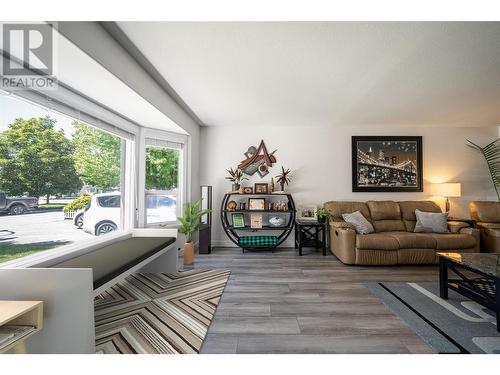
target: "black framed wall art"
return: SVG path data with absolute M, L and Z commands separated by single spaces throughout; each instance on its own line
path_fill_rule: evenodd
M 352 192 L 423 192 L 422 153 L 422 136 L 352 136 Z

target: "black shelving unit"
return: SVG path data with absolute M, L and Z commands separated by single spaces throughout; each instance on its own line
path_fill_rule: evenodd
M 222 201 L 220 213 L 223 228 L 230 240 L 244 251 L 247 250 L 273 250 L 285 241 L 292 231 L 295 223 L 296 209 L 292 194 L 242 194 L 226 193 Z M 282 214 L 287 216 L 286 221 L 284 226 L 277 227 L 270 225 L 263 225 L 262 228 L 252 228 L 248 225 L 244 227 L 234 228 L 231 216 L 234 213 L 241 213 L 249 215 L 253 213 L 269 214 Z M 232 210 L 227 209 L 228 202 L 231 200 L 238 202 L 247 202 L 249 198 L 264 198 L 267 200 L 287 200 L 288 210 L 285 211 L 281 210 L 242 210 L 238 209 Z M 244 233 L 253 232 L 257 233 L 261 231 L 272 231 L 277 232 L 277 242 L 275 246 L 241 246 L 239 240 Z

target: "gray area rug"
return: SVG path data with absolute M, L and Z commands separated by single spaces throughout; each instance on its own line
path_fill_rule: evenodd
M 394 283 L 388 282 L 386 283 L 373 283 L 365 284 L 372 294 L 376 296 L 393 312 L 438 353 L 483 353 L 500 354 L 500 334 L 496 330 L 496 320 L 494 312 L 450 290 L 448 300 L 444 300 L 439 297 L 439 283 Z

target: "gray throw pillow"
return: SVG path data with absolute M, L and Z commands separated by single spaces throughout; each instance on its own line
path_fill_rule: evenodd
M 437 213 L 423 212 L 417 209 L 416 208 L 415 213 L 417 219 L 415 227 L 414 232 L 427 232 L 442 233 L 449 232 L 447 222 L 448 213 Z
M 360 211 L 356 211 L 348 214 L 342 214 L 342 218 L 347 222 L 351 224 L 355 227 L 357 233 L 362 234 L 368 234 L 374 232 L 374 228 L 372 224 L 366 219 Z

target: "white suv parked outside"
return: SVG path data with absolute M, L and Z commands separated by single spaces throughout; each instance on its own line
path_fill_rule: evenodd
M 94 194 L 91 199 L 89 206 L 85 210 L 83 217 L 83 230 L 88 233 L 98 236 L 112 232 L 118 229 L 120 225 L 120 192 L 113 192 L 109 193 L 104 193 Z
M 120 192 L 104 193 L 94 194 L 91 199 L 90 203 L 83 214 L 83 230 L 88 233 L 98 236 L 112 232 L 119 229 L 121 221 L 120 218 Z M 163 222 L 176 221 L 176 201 L 175 197 L 166 195 L 149 195 L 146 197 L 147 213 L 147 221 L 149 224 Z

